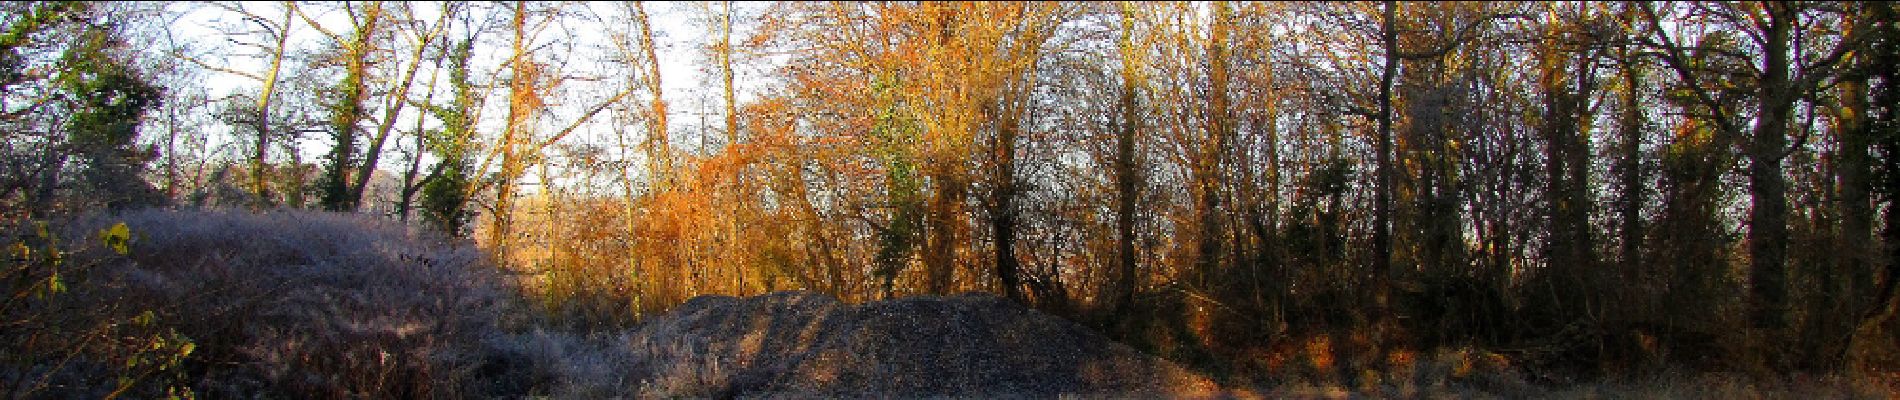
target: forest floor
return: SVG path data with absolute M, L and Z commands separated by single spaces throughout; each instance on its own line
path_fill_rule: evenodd
M 843 304 L 827 296 L 806 292 L 781 292 L 751 297 L 703 296 L 649 322 L 631 336 L 650 364 L 642 381 L 672 383 L 666 393 L 713 396 L 917 398 L 921 397 L 1242 398 L 1645 398 L 1682 399 L 1817 398 L 1896 398 L 1898 379 L 1791 376 L 1767 380 L 1732 374 L 1662 373 L 1640 378 L 1539 385 L 1519 370 L 1485 367 L 1482 351 L 1443 351 L 1395 371 L 1367 371 L 1356 386 L 1286 380 L 1274 385 L 1222 385 L 1198 373 L 1115 342 L 1068 320 L 1025 308 L 992 295 L 920 296 L 855 305 Z
M 1220 394 L 1219 388 L 1207 378 L 1112 341 L 1077 324 L 1022 307 L 993 295 L 919 296 L 855 305 L 844 304 L 828 296 L 807 292 L 780 292 L 752 297 L 701 296 L 642 326 L 632 337 L 639 352 L 658 368 L 635 368 L 653 374 L 640 380 L 659 382 L 697 381 L 711 386 L 685 392 L 722 397 L 732 395 L 904 398 L 957 396 L 1046 398 L 1062 396 L 1103 397 L 1212 397 Z
M 1290 358 L 1279 362 L 1285 370 L 1221 380 L 1120 343 L 1081 324 L 987 294 L 917 296 L 852 305 L 812 292 L 780 292 L 748 297 L 701 296 L 631 327 L 575 326 L 536 311 L 531 299 L 465 243 L 445 243 L 418 236 L 406 226 L 369 217 L 307 212 L 252 213 L 154 210 L 93 217 L 68 224 L 65 262 L 17 265 L 16 274 L 61 273 L 71 276 L 68 290 L 50 295 L 17 294 L 23 305 L 0 309 L 4 321 L 42 321 L 0 331 L 0 397 L 161 397 L 185 389 L 205 397 L 432 398 L 727 398 L 734 397 L 815 398 L 1698 398 L 1900 398 L 1896 377 L 1760 377 L 1695 373 L 1654 373 L 1634 379 L 1571 382 L 1528 373 L 1495 354 L 1473 349 L 1381 354 L 1401 362 Z M 129 227 L 130 247 L 104 252 L 105 228 L 121 221 Z M 87 349 L 86 337 L 129 338 Z M 1403 365 L 1348 373 L 1347 365 Z

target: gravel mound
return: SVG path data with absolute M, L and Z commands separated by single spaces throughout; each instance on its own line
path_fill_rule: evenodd
M 825 295 L 808 292 L 780 292 L 752 297 L 700 296 L 653 320 L 628 337 L 628 350 L 641 355 L 631 372 L 650 395 L 709 397 L 985 397 L 1051 397 L 1074 395 L 1089 397 L 1206 397 L 1218 390 L 1210 381 L 1174 365 L 1109 340 L 1074 323 L 1023 307 L 993 295 L 922 296 L 850 306 Z

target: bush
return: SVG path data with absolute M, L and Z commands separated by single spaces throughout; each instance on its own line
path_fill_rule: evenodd
M 63 276 L 63 293 L 41 298 L 3 314 L 8 328 L 0 333 L 10 350 L 67 357 L 10 357 L 0 369 L 0 386 L 19 396 L 38 388 L 87 397 L 119 390 L 143 398 L 187 391 L 212 397 L 449 398 L 519 395 L 533 388 L 516 369 L 532 367 L 511 361 L 494 345 L 513 303 L 500 276 L 469 243 L 443 240 L 392 222 L 357 215 L 304 212 L 183 211 L 147 210 L 78 218 L 63 225 L 73 251 L 63 263 L 89 266 L 83 274 Z M 159 362 L 168 379 L 103 379 L 120 365 Z M 122 221 L 130 232 L 124 257 L 107 250 L 95 233 Z M 155 345 L 172 350 L 158 355 L 134 350 Z M 127 362 L 132 356 L 151 358 L 167 354 L 175 357 Z
M 2 272 L 7 283 L 4 302 L 0 302 L 0 361 L 0 392 L 10 398 L 35 396 L 58 391 L 72 397 L 116 397 L 137 386 L 160 387 L 176 394 L 178 365 L 194 350 L 195 344 L 174 329 L 154 324 L 155 316 L 150 312 L 129 311 L 122 303 L 77 301 L 71 289 L 104 262 L 126 255 L 130 233 L 125 224 L 117 224 L 98 232 L 98 239 L 109 252 L 81 252 L 77 258 L 46 223 L 33 223 L 26 227 L 12 227 L 18 238 L 8 246 Z

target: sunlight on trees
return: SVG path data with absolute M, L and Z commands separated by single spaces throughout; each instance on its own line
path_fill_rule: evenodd
M 0 169 L 0 217 L 10 229 L 89 210 L 152 207 L 310 208 L 386 216 L 458 241 L 476 241 L 550 312 L 585 323 L 631 324 L 700 295 L 812 290 L 852 301 L 982 290 L 1084 322 L 1141 348 L 1243 374 L 1277 369 L 1264 354 L 1324 346 L 1328 368 L 1373 368 L 1389 358 L 1458 345 L 1598 372 L 1678 364 L 1751 371 L 1895 368 L 1900 249 L 1895 219 L 1899 37 L 1892 4 L 1877 2 L 1105 2 L 427 3 L 351 1 L 188 4 L 23 2 L 0 5 L 0 125 L 6 137 Z M 216 116 L 200 127 L 177 114 Z M 178 148 L 187 133 L 207 144 Z

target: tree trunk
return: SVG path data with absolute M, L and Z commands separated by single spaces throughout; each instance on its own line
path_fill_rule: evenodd
M 650 173 L 654 174 L 653 191 L 657 192 L 669 190 L 672 185 L 672 175 L 674 170 L 671 144 L 668 136 L 667 105 L 662 96 L 661 78 L 655 43 L 652 37 L 650 20 L 644 9 L 644 2 L 633 2 L 635 14 L 641 27 L 640 45 L 647 62 L 646 85 L 650 91 L 647 147 Z
M 939 165 L 928 167 L 936 172 L 931 174 L 931 181 L 934 187 L 928 201 L 927 219 L 922 261 L 926 279 L 925 283 L 927 292 L 935 294 L 946 294 L 952 289 L 956 259 L 955 249 L 960 241 L 959 228 L 962 223 L 959 210 L 966 191 L 965 183 L 945 167 Z M 996 238 L 1000 241 L 1007 238 Z
M 428 48 L 433 36 L 432 32 L 420 32 L 421 39 L 416 43 L 407 67 L 394 92 L 388 95 L 388 100 L 384 102 L 384 112 L 376 132 L 369 142 L 369 146 L 364 153 L 361 167 L 357 170 L 362 171 L 348 190 L 354 204 L 361 204 L 366 190 L 378 166 L 385 145 L 400 115 L 408 104 L 408 95 L 424 57 L 424 51 Z
M 723 90 L 726 114 L 725 123 L 728 145 L 733 145 L 739 143 L 738 118 L 736 112 L 736 100 L 734 86 L 734 73 L 732 57 L 731 38 L 732 29 L 731 24 L 732 15 L 731 10 L 731 1 L 724 1 L 721 19 L 721 41 L 717 47 L 718 55 L 723 81 Z
M 1618 177 L 1621 190 L 1617 211 L 1621 224 L 1620 261 L 1622 265 L 1623 282 L 1636 282 L 1637 274 L 1642 271 L 1643 221 L 1641 213 L 1645 192 L 1643 181 L 1641 145 L 1644 139 L 1644 118 L 1639 89 L 1641 78 L 1628 49 L 1624 49 L 1621 71 L 1623 89 L 1619 94 L 1619 126 L 1622 138 L 1619 144 Z
M 1381 45 L 1383 49 L 1383 65 L 1380 79 L 1377 142 L 1375 157 L 1377 183 L 1375 187 L 1372 266 L 1374 277 L 1391 273 L 1391 210 L 1392 162 L 1391 158 L 1392 136 L 1392 91 L 1400 59 L 1397 53 L 1396 10 L 1398 6 L 1396 1 L 1388 0 L 1384 2 L 1381 32 Z
M 1869 301 L 1873 295 L 1875 250 L 1872 228 L 1875 217 L 1870 194 L 1872 189 L 1869 147 L 1873 146 L 1867 115 L 1869 107 L 1867 88 L 1870 80 L 1867 74 L 1848 74 L 1837 83 L 1840 99 L 1835 113 L 1833 165 L 1839 220 L 1837 251 L 1833 252 L 1832 265 L 1821 265 L 1816 278 L 1822 285 L 1815 300 L 1810 300 L 1805 336 L 1809 367 L 1819 370 L 1834 369 L 1843 361 L 1861 315 L 1877 305 Z M 1855 54 L 1847 61 L 1851 64 L 1863 64 L 1864 54 Z M 1847 29 L 1864 29 L 1858 21 Z
M 413 131 L 415 136 L 415 152 L 408 165 L 405 169 L 401 192 L 397 204 L 397 216 L 400 221 L 407 222 L 412 212 L 416 195 L 422 188 L 423 182 L 432 177 L 439 168 L 432 170 L 430 176 L 421 176 L 421 160 L 426 147 L 426 136 L 422 125 L 424 118 L 417 118 L 417 128 Z M 422 102 L 427 105 L 431 100 L 431 95 Z
M 1748 169 L 1751 204 L 1748 239 L 1750 253 L 1751 315 L 1754 327 L 1773 337 L 1782 337 L 1787 326 L 1787 271 L 1785 263 L 1788 234 L 1786 219 L 1788 203 L 1781 161 L 1787 150 L 1786 137 L 1797 94 L 1791 86 L 1789 52 L 1791 27 L 1796 16 L 1788 4 L 1768 3 L 1769 14 L 1759 96 L 1759 111 L 1753 137 L 1746 149 L 1750 161 Z
M 1113 294 L 1116 314 L 1127 315 L 1140 281 L 1137 271 L 1138 257 L 1135 244 L 1135 216 L 1140 186 L 1135 160 L 1136 136 L 1141 119 L 1138 107 L 1138 90 L 1140 86 L 1136 62 L 1139 50 L 1134 47 L 1132 39 L 1134 34 L 1134 5 L 1124 0 L 1121 4 L 1121 21 L 1122 35 L 1120 39 L 1122 89 L 1119 100 L 1120 116 L 1116 139 L 1116 154 L 1114 162 L 1117 196 L 1116 219 L 1118 269 L 1117 280 Z
M 374 36 L 381 21 L 381 3 L 372 1 L 364 11 L 362 18 L 356 25 L 348 43 L 341 43 L 345 56 L 345 76 L 342 84 L 343 94 L 332 107 L 331 126 L 335 142 L 330 157 L 328 169 L 322 183 L 322 202 L 326 210 L 334 211 L 355 212 L 360 204 L 360 198 L 351 184 L 353 175 L 365 180 L 373 171 L 356 168 L 358 126 L 368 111 L 363 105 L 368 89 L 370 58 L 374 50 Z
M 1571 53 L 1553 45 L 1545 47 L 1540 82 L 1544 92 L 1543 129 L 1546 141 L 1546 198 L 1549 215 L 1549 235 L 1547 261 L 1554 271 L 1562 275 L 1560 284 L 1572 287 L 1590 271 L 1594 259 L 1589 222 L 1588 176 L 1589 154 L 1585 132 L 1590 127 L 1586 110 L 1591 93 L 1594 72 L 1591 64 L 1593 55 L 1583 51 L 1570 58 Z M 1545 40 L 1562 40 L 1559 36 Z M 1573 59 L 1576 70 L 1572 70 Z
M 996 270 L 1007 298 L 1020 303 L 1024 301 L 1021 285 L 1020 268 L 1014 249 L 1014 244 L 1016 237 L 1016 215 L 1013 204 L 1014 191 L 1013 184 L 1007 182 L 1013 179 L 1013 168 L 1000 167 L 995 178 L 1004 180 L 998 182 L 994 201 L 995 213 L 992 218 L 992 231 L 995 243 L 995 260 Z M 1009 156 L 1013 156 L 1013 151 L 1002 151 Z
M 924 269 L 926 291 L 935 294 L 947 294 L 953 284 L 956 259 L 956 248 L 962 241 L 960 233 L 963 226 L 959 210 L 966 196 L 969 172 L 959 171 L 964 155 L 955 150 L 958 146 L 948 144 L 953 138 L 971 133 L 968 122 L 974 118 L 964 112 L 974 113 L 979 110 L 956 108 L 943 111 L 947 123 L 932 128 L 940 138 L 926 139 L 925 159 L 932 162 L 924 167 L 928 172 L 931 191 L 927 206 L 922 265 Z M 964 23 L 963 8 L 936 3 L 925 3 L 931 11 L 936 34 L 931 45 L 933 49 L 949 52 L 957 49 L 956 42 Z M 969 100 L 961 89 L 935 90 L 931 96 L 946 105 L 968 105 L 962 101 Z M 957 72 L 935 72 L 935 79 L 949 80 L 953 85 L 962 85 L 968 82 L 958 80 Z M 927 138 L 933 133 L 925 133 Z
M 740 141 L 734 82 L 731 40 L 732 22 L 731 1 L 723 1 L 720 19 L 720 41 L 716 47 L 719 66 L 723 80 L 723 88 L 725 112 L 725 133 L 728 151 L 735 150 Z M 725 219 L 727 242 L 735 244 L 740 242 L 740 224 L 744 210 L 743 201 L 737 201 L 751 192 L 743 168 L 733 168 L 732 201 L 727 202 L 728 215 Z M 746 287 L 744 261 L 732 263 L 736 290 L 739 295 L 744 295 Z M 737 251 L 731 251 L 728 256 L 736 255 Z
M 1025 300 L 1021 291 L 1020 267 L 1014 249 L 1016 237 L 1017 214 L 1015 206 L 1016 189 L 1014 171 L 1015 146 L 1020 127 L 1021 105 L 1026 102 L 1016 90 L 1005 89 L 1006 94 L 992 110 L 996 110 L 993 120 L 997 130 L 992 153 L 993 175 L 991 179 L 993 187 L 993 197 L 990 203 L 992 233 L 995 247 L 995 268 L 1007 297 L 1020 303 Z M 1033 85 L 1033 80 L 1024 84 Z
M 524 2 L 518 0 L 513 7 L 512 25 L 513 30 L 511 70 L 513 74 L 509 84 L 510 99 L 506 122 L 498 145 L 501 159 L 498 181 L 494 183 L 496 194 L 496 201 L 491 212 L 490 242 L 495 250 L 495 257 L 503 262 L 509 262 L 514 206 L 516 192 L 515 181 L 524 173 L 525 165 L 517 148 L 529 115 L 534 112 L 535 75 L 526 48 L 526 7 Z
M 1221 213 L 1221 168 L 1232 124 L 1228 98 L 1229 82 L 1227 43 L 1232 15 L 1228 3 L 1217 1 L 1214 5 L 1214 19 L 1206 45 L 1208 62 L 1209 88 L 1206 115 L 1206 137 L 1201 146 L 1195 180 L 1199 188 L 1198 208 L 1200 229 L 1195 273 L 1206 285 L 1212 282 L 1205 281 L 1223 265 L 1225 230 Z
M 1841 253 L 1849 282 L 1842 297 L 1850 299 L 1866 299 L 1873 289 L 1873 270 L 1876 248 L 1873 241 L 1873 222 L 1875 218 L 1871 201 L 1872 179 L 1871 162 L 1868 149 L 1874 145 L 1866 116 L 1869 108 L 1867 93 L 1868 78 L 1863 75 L 1845 80 L 1839 84 L 1842 100 L 1838 124 L 1839 128 L 1835 170 L 1838 176 L 1841 206 Z M 1855 304 L 1858 308 L 1865 305 Z
M 254 125 L 257 137 L 251 165 L 252 191 L 262 207 L 272 205 L 268 173 L 268 153 L 272 129 L 270 121 L 272 116 L 270 109 L 283 59 L 293 15 L 296 8 L 286 7 L 281 26 L 284 30 L 277 33 L 277 43 L 268 68 L 265 72 L 261 90 L 256 105 L 257 119 Z

